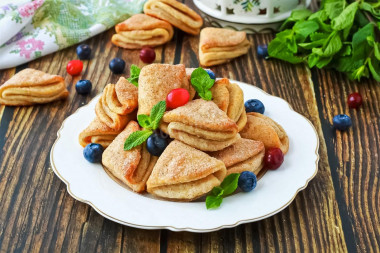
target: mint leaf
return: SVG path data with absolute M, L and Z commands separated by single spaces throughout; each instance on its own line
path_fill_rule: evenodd
M 138 83 L 139 75 L 141 71 L 141 69 L 137 66 L 133 64 L 132 64 L 130 68 L 130 77 L 126 79 L 133 84 L 137 87 L 138 87 Z
M 144 128 L 149 129 L 151 128 L 151 119 L 148 115 L 142 114 L 141 114 L 137 116 L 137 119 L 140 126 Z
M 301 21 L 296 23 L 293 28 L 294 32 L 301 35 L 305 38 L 311 34 L 318 30 L 319 26 L 317 22 L 310 20 L 308 21 Z
M 355 1 L 345 8 L 340 14 L 340 15 L 333 19 L 331 23 L 334 30 L 342 30 L 348 27 L 352 26 L 355 16 L 356 12 L 358 9 L 358 2 Z
M 216 186 L 218 187 L 214 187 L 211 192 L 211 195 L 214 196 L 219 197 L 217 196 L 222 196 L 224 193 L 223 187 L 222 189 L 220 186 Z
M 218 208 L 221 204 L 223 200 L 224 199 L 220 196 L 207 196 L 206 199 L 206 208 L 209 209 L 213 209 Z
M 143 131 L 138 131 L 134 132 L 130 135 L 129 135 L 124 144 L 124 150 L 130 150 L 135 147 L 141 144 L 146 141 L 153 132 L 150 130 L 141 130 Z
M 211 100 L 212 98 L 212 94 L 210 90 L 211 88 L 214 84 L 215 80 L 211 79 L 207 72 L 203 68 L 199 67 L 193 71 L 191 75 L 191 83 L 194 88 L 197 92 L 199 96 L 205 100 Z
M 229 175 L 223 180 L 223 181 L 220 186 L 224 191 L 223 196 L 223 197 L 227 196 L 231 194 L 236 190 L 238 185 L 238 181 L 240 174 L 238 173 L 233 173 Z
M 368 66 L 371 73 L 373 77 L 376 81 L 380 82 L 380 62 L 375 59 L 372 60 L 370 57 L 368 60 Z
M 326 13 L 330 19 L 333 19 L 338 16 L 344 9 L 345 4 L 346 4 L 344 0 L 337 0 L 333 1 L 325 1 L 324 5 L 324 9 Z
M 326 41 L 323 47 L 321 48 L 313 48 L 312 51 L 315 54 L 320 55 L 318 56 L 328 57 L 333 55 L 337 53 L 342 47 L 342 42 L 341 40 L 338 32 L 333 32 Z
M 283 30 L 289 25 L 294 22 L 301 20 L 303 20 L 310 16 L 312 13 L 310 10 L 306 9 L 299 9 L 301 10 L 296 10 L 292 11 L 291 16 L 283 23 L 279 29 L 279 30 Z
M 376 59 L 380 61 L 380 43 L 378 42 L 377 41 L 374 45 L 374 54 L 376 58 Z
M 380 19 L 380 10 L 379 5 L 377 11 L 376 8 L 374 6 L 369 3 L 365 2 L 361 2 L 360 5 L 360 9 L 370 12 L 375 18 Z
M 154 130 L 158 128 L 161 120 L 166 110 L 166 102 L 164 101 L 159 101 L 152 109 L 150 115 L 151 122 L 151 126 L 152 130 Z

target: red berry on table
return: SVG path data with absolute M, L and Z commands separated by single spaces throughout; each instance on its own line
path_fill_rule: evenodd
M 167 107 L 171 109 L 175 109 L 176 108 L 184 105 L 189 101 L 190 97 L 189 91 L 183 88 L 176 88 L 178 89 L 174 89 L 167 95 L 166 100 Z
M 269 148 L 266 152 L 265 156 L 264 157 L 264 167 L 270 170 L 274 170 L 280 167 L 284 160 L 284 155 L 280 148 Z
M 156 55 L 154 49 L 147 47 L 145 47 L 141 49 L 140 54 L 140 59 L 145 63 L 149 64 L 155 61 Z
M 82 71 L 83 67 L 83 65 L 82 61 L 78 60 L 73 60 L 69 62 L 66 67 L 67 73 L 73 76 L 79 75 Z
M 349 107 L 351 108 L 355 108 L 355 109 L 361 106 L 363 101 L 362 98 L 362 96 L 358 93 L 357 92 L 350 94 L 348 97 L 347 102 Z

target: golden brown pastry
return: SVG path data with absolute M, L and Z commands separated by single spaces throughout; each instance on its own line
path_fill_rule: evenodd
M 173 140 L 168 146 L 159 158 L 153 169 L 152 173 L 147 182 L 147 191 L 152 194 L 159 197 L 179 201 L 190 201 L 198 198 L 206 194 L 216 186 L 219 186 L 223 180 L 226 174 L 226 168 L 222 161 L 216 159 L 211 157 L 205 153 L 189 146 L 179 141 Z
M 242 137 L 263 142 L 266 149 L 269 148 L 280 148 L 285 155 L 288 151 L 289 147 L 289 140 L 287 135 L 284 129 L 280 125 L 270 118 L 259 113 L 251 112 L 247 114 L 247 123 L 244 129 L 240 133 Z
M 244 101 L 244 96 L 243 92 L 239 86 L 234 83 L 230 83 L 226 77 L 221 79 L 217 80 L 211 90 L 213 97 L 213 102 L 216 103 L 221 110 L 225 111 L 230 118 L 235 121 L 238 126 L 238 130 L 241 131 L 244 127 L 247 121 L 247 118 L 245 110 Z
M 153 47 L 158 46 L 164 44 L 172 39 L 173 35 L 173 28 L 171 24 L 165 21 L 143 14 L 137 14 L 122 22 L 115 26 L 116 32 L 112 37 L 112 43 L 117 46 L 129 49 L 137 49 L 141 48 L 145 46 Z
M 263 159 L 265 154 L 265 150 L 264 145 L 261 141 L 256 141 L 242 138 L 230 146 L 220 151 L 210 153 L 211 156 L 220 160 L 223 161 L 227 169 L 227 175 L 234 173 L 241 173 L 244 171 L 250 171 L 257 175 L 263 167 Z
M 138 96 L 137 93 L 137 87 L 132 84 L 126 79 L 124 77 L 120 77 L 120 78 L 116 84 L 108 84 L 104 89 L 103 93 L 101 97 L 97 103 L 95 109 L 97 117 L 105 124 L 109 127 L 118 130 L 125 128 L 126 124 L 131 120 L 135 118 L 135 114 L 131 113 L 136 109 Z
M 12 106 L 22 106 L 47 103 L 57 100 L 66 98 L 69 94 L 63 78 L 57 75 L 51 75 L 35 69 L 28 68 L 19 72 L 2 85 L 0 87 L 0 104 Z
M 163 121 L 160 126 L 161 130 L 169 134 L 171 138 L 177 139 L 193 147 L 203 151 L 217 151 L 223 149 L 236 142 L 240 137 L 237 126 L 234 121 L 229 118 L 226 113 L 219 109 L 215 103 L 201 99 L 197 99 L 189 102 L 185 105 L 165 113 L 163 117 Z
M 90 124 L 87 128 L 82 131 L 79 136 L 79 142 L 82 147 L 84 147 L 89 144 L 92 143 L 96 143 L 100 144 L 105 148 L 109 146 L 110 144 L 120 132 L 120 130 L 116 130 L 109 127 L 103 123 L 96 117 Z
M 123 183 L 129 186 L 134 192 L 141 192 L 145 190 L 146 182 L 150 175 L 158 157 L 153 156 L 147 151 L 145 143 L 127 151 L 124 150 L 124 143 L 128 136 L 134 132 L 141 130 L 137 122 L 133 121 L 130 121 L 127 126 L 104 151 L 102 157 L 102 164 L 109 172 Z
M 160 101 L 165 100 L 167 95 L 172 89 L 181 88 L 185 89 L 190 90 L 190 84 L 186 75 L 185 67 L 181 64 L 177 65 L 163 64 L 151 64 L 142 68 L 139 76 L 138 99 L 139 106 L 138 110 L 138 114 L 145 114 L 149 115 L 152 108 Z
M 168 22 L 174 26 L 188 33 L 195 35 L 199 34 L 200 29 L 203 24 L 202 18 L 194 11 L 185 5 L 175 0 L 150 0 L 145 3 L 144 8 L 144 13 L 151 16 L 164 20 Z
M 229 61 L 234 58 L 238 57 L 247 53 L 251 45 L 246 37 L 246 33 L 242 31 L 236 31 L 228 29 L 222 28 L 216 28 L 208 27 L 203 29 L 200 34 L 199 57 L 200 64 L 204 66 L 212 66 L 224 63 Z

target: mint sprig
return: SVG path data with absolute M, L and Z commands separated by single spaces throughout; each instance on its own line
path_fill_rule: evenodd
M 213 209 L 218 208 L 221 204 L 223 200 L 223 198 L 227 196 L 232 194 L 237 189 L 238 185 L 238 181 L 240 174 L 238 173 L 233 173 L 229 175 L 223 180 L 223 181 L 220 186 L 214 187 L 206 198 L 206 205 L 207 209 Z
M 191 83 L 194 88 L 197 92 L 199 96 L 205 100 L 211 100 L 212 98 L 212 93 L 210 89 L 211 89 L 214 84 L 215 80 L 211 78 L 210 77 L 208 73 L 203 68 L 199 67 L 193 71 L 191 75 Z
M 163 116 L 166 109 L 166 101 L 159 101 L 151 110 L 150 116 L 144 114 L 138 115 L 137 119 L 139 124 L 144 130 L 134 132 L 130 135 L 129 135 L 124 144 L 124 150 L 130 150 L 135 147 L 142 144 L 153 134 L 153 131 L 157 129 Z
M 321 4 L 321 9 L 314 13 L 308 10 L 297 10 L 293 11 L 290 17 L 285 21 L 281 27 L 282 31 L 278 33 L 268 46 L 268 52 L 270 57 L 280 59 L 295 64 L 304 62 L 311 68 L 315 66 L 318 68 L 332 68 L 345 73 L 352 79 L 360 80 L 363 77 L 371 77 L 380 82 L 380 44 L 378 44 L 380 31 L 380 5 L 378 1 L 368 0 L 353 1 L 351 0 L 323 0 Z
M 132 64 L 130 68 L 130 77 L 126 79 L 129 81 L 129 82 L 133 84 L 137 87 L 138 87 L 138 81 L 141 70 L 139 67 L 133 64 Z

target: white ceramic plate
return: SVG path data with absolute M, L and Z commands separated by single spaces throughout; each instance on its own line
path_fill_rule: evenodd
M 132 192 L 113 180 L 104 170 L 100 164 L 91 164 L 85 160 L 82 153 L 83 149 L 78 142 L 78 136 L 81 131 L 88 126 L 95 116 L 95 105 L 100 96 L 95 97 L 89 104 L 80 108 L 65 120 L 61 128 L 57 133 L 58 137 L 51 150 L 51 163 L 53 171 L 67 186 L 68 192 L 76 199 L 90 205 L 103 216 L 118 223 L 134 227 L 148 229 L 167 229 L 175 231 L 207 232 L 236 226 L 240 224 L 262 220 L 279 212 L 290 204 L 298 192 L 304 189 L 317 172 L 319 140 L 315 129 L 309 120 L 294 111 L 287 102 L 280 98 L 269 95 L 257 87 L 235 81 L 244 90 L 245 100 L 253 98 L 260 99 L 266 107 L 265 114 L 281 124 L 289 136 L 290 148 L 281 167 L 275 171 L 268 171 L 258 183 L 257 187 L 251 193 L 241 193 L 225 198 L 220 208 L 215 210 L 207 210 L 204 202 L 194 202 L 186 203 L 165 201 L 152 198 L 147 194 L 143 195 Z

